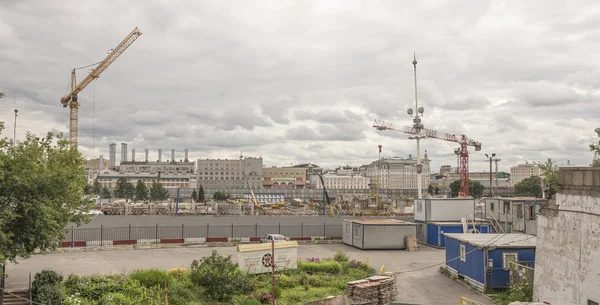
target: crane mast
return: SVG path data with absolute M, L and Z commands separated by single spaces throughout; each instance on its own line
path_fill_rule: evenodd
M 480 142 L 474 140 L 464 135 L 459 135 L 448 133 L 443 133 L 435 130 L 424 128 L 417 129 L 413 127 L 404 126 L 402 127 L 397 127 L 392 123 L 376 120 L 375 121 L 372 127 L 380 131 L 387 130 L 392 130 L 410 134 L 424 136 L 429 138 L 433 138 L 460 144 L 459 154 L 460 158 L 460 186 L 459 197 L 463 198 L 469 196 L 469 159 L 468 146 L 472 146 L 475 147 L 475 151 L 480 151 L 482 146 Z
M 71 73 L 71 91 L 61 98 L 61 103 L 66 109 L 67 105 L 70 109 L 70 125 L 69 123 L 70 134 L 69 139 L 71 148 L 77 149 L 78 135 L 78 109 L 79 105 L 78 98 L 78 94 L 95 79 L 99 77 L 102 72 L 109 66 L 142 34 L 136 26 L 132 31 L 118 46 L 111 50 L 107 57 L 102 61 L 78 84 L 76 80 L 76 69 L 73 69 Z

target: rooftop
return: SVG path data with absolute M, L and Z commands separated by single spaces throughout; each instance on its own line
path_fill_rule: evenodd
M 414 225 L 414 223 L 400 220 L 392 219 L 346 219 L 343 221 L 348 221 L 361 224 L 370 225 Z
M 444 236 L 467 243 L 474 246 L 492 246 L 496 248 L 536 248 L 536 236 L 524 234 L 473 234 L 465 233 L 467 234 L 448 233 Z

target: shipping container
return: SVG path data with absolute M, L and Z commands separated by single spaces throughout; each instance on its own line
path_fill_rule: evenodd
M 391 219 L 390 220 L 376 219 L 361 220 L 357 219 L 346 219 L 343 225 L 343 243 L 361 249 L 406 249 L 406 236 L 416 236 L 416 224 L 409 222 Z
M 453 275 L 464 280 L 484 293 L 491 289 L 499 289 L 508 288 L 510 283 L 509 276 L 510 262 L 514 262 L 534 268 L 536 241 L 536 237 L 532 235 L 522 234 L 455 234 L 449 233 L 445 235 L 446 251 L 446 268 Z
M 472 219 L 475 214 L 475 199 L 453 198 L 441 199 L 433 198 L 428 199 L 414 199 L 414 221 L 427 222 L 460 221 L 464 218 Z

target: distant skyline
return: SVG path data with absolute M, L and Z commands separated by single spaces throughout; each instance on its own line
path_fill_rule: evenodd
M 19 109 L 17 138 L 23 138 L 27 130 L 40 135 L 49 130 L 68 134 L 69 113 L 58 101 L 65 94 L 71 69 L 100 61 L 137 25 L 143 34 L 98 80 L 80 93 L 79 149 L 86 157 L 108 156 L 108 143 L 126 142 L 143 156 L 143 149 L 163 148 L 163 156 L 170 157 L 170 148 L 189 149 L 189 158 L 237 158 L 242 150 L 246 156 L 263 156 L 266 167 L 312 162 L 324 167 L 367 164 L 378 158 L 377 144 L 383 144 L 383 157 L 416 155 L 415 143 L 404 134 L 388 131 L 381 134 L 370 127 L 376 118 L 401 126 L 412 124 L 405 110 L 414 107 L 412 52 L 417 55 L 419 104 L 425 108 L 423 123 L 426 128 L 466 135 L 482 143 L 482 151 L 471 153 L 471 171 L 490 170 L 484 154 L 497 153 L 503 172 L 520 163 L 552 159 L 559 163 L 589 165 L 594 157 L 587 145 L 599 141 L 594 129 L 600 126 L 600 31 L 600 1 L 582 0 L 577 5 L 556 1 L 348 1 L 240 1 L 174 1 L 5 0 L 0 3 L 0 92 L 7 94 L 0 102 L 0 121 L 7 122 L 3 136 L 12 137 L 13 109 Z M 453 150 L 459 145 L 431 139 L 422 141 L 422 153 L 426 148 L 434 170 L 445 164 L 456 166 Z M 79 81 L 87 74 L 86 69 L 78 71 Z

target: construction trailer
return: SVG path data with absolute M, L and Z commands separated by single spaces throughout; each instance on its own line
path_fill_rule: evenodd
M 515 232 L 519 232 L 528 234 L 537 235 L 537 216 L 543 206 L 547 205 L 547 200 L 542 198 L 528 197 L 513 197 L 509 198 L 485 198 L 482 218 L 492 221 L 498 224 L 498 231 L 509 233 Z
M 413 207 L 414 219 L 417 222 L 421 222 L 428 223 L 426 222 L 461 221 L 462 218 L 468 218 L 472 219 L 475 214 L 475 200 L 472 198 L 429 198 L 425 199 L 415 199 Z
M 365 250 L 369 249 L 407 249 L 406 236 L 416 236 L 416 225 L 415 223 L 391 219 L 345 219 L 343 222 L 343 236 L 342 240 L 344 244 Z
M 509 275 L 512 262 L 529 267 L 534 269 L 536 242 L 536 237 L 532 235 L 520 234 L 446 234 L 446 268 L 453 275 L 464 280 L 471 285 L 475 287 L 481 292 L 485 293 L 492 289 L 504 289 L 509 288 L 510 282 Z
M 469 220 L 471 221 L 459 222 L 439 222 L 417 223 L 417 238 L 418 242 L 437 248 L 445 248 L 445 234 L 452 233 L 479 233 L 483 234 L 492 232 L 492 225 L 490 221 L 484 220 Z

